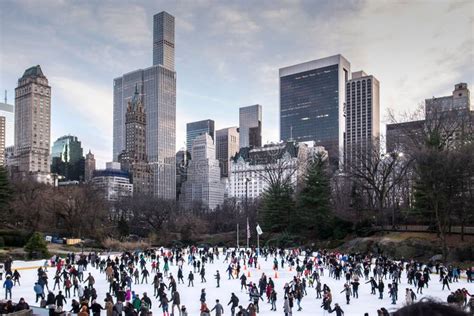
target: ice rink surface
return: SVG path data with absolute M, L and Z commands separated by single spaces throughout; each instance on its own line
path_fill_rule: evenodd
M 233 291 L 240 299 L 239 304 L 245 307 L 249 305 L 249 297 L 244 290 L 240 291 L 240 279 L 229 280 L 226 271 L 228 264 L 223 262 L 225 257 L 221 254 L 213 263 L 206 263 L 206 283 L 201 283 L 201 279 L 198 273 L 194 273 L 194 287 L 187 287 L 187 276 L 193 267 L 185 262 L 183 270 L 185 284 L 178 284 L 178 288 L 181 298 L 181 303 L 186 306 L 190 316 L 199 315 L 201 289 L 206 289 L 207 297 L 207 304 L 210 309 L 214 306 L 215 300 L 219 299 L 224 308 L 224 315 L 230 315 L 230 306 L 226 306 Z M 333 294 L 332 308 L 336 302 L 342 307 L 346 316 L 355 315 L 363 315 L 367 312 L 371 315 L 377 315 L 377 310 L 384 306 L 389 312 L 405 305 L 405 289 L 410 286 L 416 293 L 416 288 L 407 284 L 406 273 L 402 272 L 402 282 L 399 286 L 397 305 L 392 305 L 387 291 L 390 280 L 384 281 L 385 285 L 384 299 L 380 300 L 377 295 L 371 295 L 370 284 L 365 284 L 364 278 L 360 278 L 359 299 L 353 298 L 348 306 L 345 300 L 345 294 L 341 293 L 345 280 L 343 276 L 338 281 L 328 276 L 328 271 L 326 268 L 320 282 L 329 286 Z M 258 282 L 263 272 L 275 282 L 275 289 L 278 295 L 276 312 L 270 310 L 271 307 L 263 294 L 264 301 L 260 301 L 260 315 L 283 315 L 283 288 L 286 282 L 290 282 L 296 274 L 296 270 L 289 271 L 287 264 L 284 269 L 279 268 L 276 279 L 273 269 L 273 257 L 268 257 L 268 262 L 263 258 L 259 258 L 260 269 L 248 268 L 240 273 L 251 274 L 247 281 Z M 20 268 L 21 280 L 21 286 L 15 286 L 12 291 L 12 298 L 15 303 L 22 297 L 31 305 L 36 306 L 33 286 L 37 279 L 37 267 L 42 266 L 45 260 L 39 261 L 14 261 L 12 270 Z M 293 315 L 307 316 L 314 315 L 335 315 L 335 313 L 329 314 L 320 307 L 323 300 L 316 298 L 316 292 L 314 288 L 307 287 L 307 294 L 302 301 L 302 311 L 297 311 L 296 300 Z M 424 287 L 422 295 L 417 293 L 417 301 L 424 297 L 429 297 L 446 302 L 447 296 L 451 293 L 446 288 L 443 292 L 438 275 L 432 273 L 428 288 Z M 84 280 L 90 271 L 96 280 L 95 288 L 98 294 L 98 302 L 104 307 L 105 292 L 108 292 L 109 286 L 104 273 L 100 275 L 99 270 L 89 265 L 84 273 Z M 152 311 L 154 315 L 162 315 L 158 299 L 153 297 L 152 274 L 148 277 L 148 284 L 142 284 L 132 285 L 132 290 L 141 296 L 145 291 L 152 299 Z M 461 280 L 450 285 L 452 291 L 461 288 L 465 288 L 472 294 L 474 290 L 474 283 L 467 283 L 464 272 Z M 52 290 L 53 282 L 53 277 L 57 268 L 48 268 L 49 286 Z M 220 270 L 221 280 L 221 287 L 216 289 L 216 281 L 214 277 L 216 270 Z M 177 265 L 170 265 L 170 273 L 177 279 Z M 67 301 L 67 310 L 70 311 L 71 297 Z M 151 261 L 147 261 L 147 268 L 151 273 Z M 4 298 L 4 287 L 0 291 L 0 298 Z M 168 290 L 168 298 L 171 298 L 171 294 Z M 163 268 L 163 260 L 161 259 L 160 264 Z M 58 293 L 57 288 L 54 293 Z M 179 314 L 175 310 L 175 315 Z

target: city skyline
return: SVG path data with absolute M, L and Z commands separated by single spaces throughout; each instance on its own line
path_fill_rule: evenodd
M 401 112 L 412 110 L 431 95 L 449 95 L 453 83 L 464 82 L 473 87 L 473 18 L 464 12 L 473 12 L 474 4 L 467 2 L 446 3 L 432 2 L 404 4 L 394 2 L 390 5 L 373 2 L 295 2 L 271 6 L 256 2 L 254 10 L 244 4 L 223 2 L 209 6 L 205 1 L 192 4 L 165 2 L 154 5 L 146 2 L 130 5 L 120 1 L 107 4 L 97 2 L 79 3 L 4 1 L 1 5 L 0 89 L 8 89 L 9 103 L 13 103 L 14 87 L 24 70 L 39 63 L 48 78 L 52 91 L 51 140 L 67 134 L 79 136 L 86 152 L 90 148 L 96 156 L 99 168 L 112 159 L 112 127 L 113 91 L 110 82 L 124 73 L 148 67 L 152 58 L 152 41 L 153 15 L 164 10 L 176 17 L 176 37 L 177 105 L 176 150 L 184 146 L 186 123 L 209 118 L 216 122 L 216 129 L 238 125 L 239 107 L 246 104 L 263 104 L 263 143 L 279 140 L 278 68 L 342 53 L 351 61 L 352 70 L 363 69 L 380 80 L 381 121 L 385 122 L 387 107 Z M 12 145 L 13 135 L 7 135 L 7 146 Z M 27 20 L 28 24 L 14 22 Z M 80 20 L 82 29 L 76 29 Z

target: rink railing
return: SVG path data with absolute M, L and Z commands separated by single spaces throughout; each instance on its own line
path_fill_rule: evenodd
M 379 230 L 389 231 L 412 232 L 426 232 L 435 233 L 438 231 L 432 227 L 428 225 L 394 225 L 396 226 L 390 225 L 386 225 L 382 226 L 373 227 Z M 462 234 L 462 226 L 451 226 L 447 233 L 458 234 Z M 464 234 L 469 235 L 474 235 L 474 226 L 464 226 Z

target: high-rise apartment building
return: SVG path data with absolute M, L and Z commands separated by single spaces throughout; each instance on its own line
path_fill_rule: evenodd
M 119 155 L 119 159 L 122 169 L 130 174 L 132 182 L 134 186 L 134 193 L 149 195 L 153 192 L 153 182 L 151 169 L 147 159 L 146 148 L 146 115 L 142 99 L 138 91 L 138 87 L 136 87 L 134 96 L 128 103 L 125 125 L 126 127 L 126 146 L 124 151 Z
M 153 46 L 154 60 L 158 62 L 151 67 L 130 72 L 114 80 L 113 145 L 113 160 L 118 162 L 118 156 L 125 148 L 125 119 L 128 101 L 133 97 L 136 85 L 142 93 L 147 120 L 146 129 L 146 153 L 152 169 L 154 183 L 153 187 L 155 196 L 167 199 L 175 199 L 176 193 L 175 163 L 176 143 L 176 73 L 174 69 L 174 19 L 165 11 L 154 16 L 154 37 Z
M 90 149 L 89 152 L 86 154 L 85 161 L 84 181 L 86 182 L 90 182 L 93 177 L 94 172 L 96 169 L 96 161 L 94 155 L 94 153 L 93 155 Z
M 175 36 L 175 18 L 171 15 L 164 11 L 153 16 L 153 65 L 161 65 L 167 69 L 174 70 L 174 64 Z
M 344 109 L 346 82 L 350 79 L 351 73 L 349 61 L 339 54 L 329 57 L 307 62 L 279 69 L 280 87 L 280 139 L 284 141 L 293 140 L 299 142 L 314 141 L 316 146 L 324 146 L 328 152 L 331 165 L 336 166 L 342 160 L 345 128 Z
M 6 129 L 6 119 L 4 116 L 0 116 L 0 166 L 5 166 L 5 147 Z
M 50 152 L 51 88 L 48 84 L 48 80 L 44 75 L 39 65 L 27 69 L 18 81 L 18 85 L 15 91 L 15 132 L 14 141 L 15 155 L 17 164 L 16 169 L 20 177 L 31 176 L 37 181 L 42 182 L 49 182 L 50 176 L 50 167 L 49 156 Z
M 189 153 L 191 153 L 194 140 L 197 136 L 202 135 L 207 133 L 215 142 L 215 121 L 208 119 L 204 120 L 195 122 L 187 123 L 186 128 L 186 147 Z
M 361 159 L 368 159 L 370 154 L 373 153 L 373 146 L 380 146 L 379 140 L 380 134 L 380 110 L 379 83 L 377 79 L 371 75 L 367 75 L 364 71 L 352 72 L 352 79 L 347 82 L 346 87 L 346 100 L 345 113 L 346 127 L 344 149 L 344 160 L 347 167 L 355 164 Z M 381 148 L 375 148 L 376 151 Z
M 239 129 L 236 127 L 229 127 L 216 131 L 216 142 L 215 140 L 216 148 L 216 157 L 219 161 L 221 172 L 221 177 L 228 177 L 230 172 L 230 162 L 231 158 L 235 156 L 239 151 Z
M 239 148 L 248 147 L 258 147 L 262 146 L 262 106 L 258 104 L 250 106 L 244 107 L 239 108 Z
M 223 204 L 225 187 L 220 180 L 220 174 L 219 161 L 216 159 L 214 142 L 208 134 L 198 135 L 194 141 L 191 155 L 192 159 L 189 163 L 187 170 L 187 179 L 184 183 L 181 191 L 180 202 L 185 209 L 191 209 L 194 203 L 201 203 L 205 207 L 213 210 L 218 206 Z
M 80 181 L 84 180 L 84 164 L 83 149 L 80 142 L 76 136 L 67 135 L 59 138 L 53 143 L 51 154 L 52 161 L 51 166 L 51 172 L 62 176 L 64 181 Z

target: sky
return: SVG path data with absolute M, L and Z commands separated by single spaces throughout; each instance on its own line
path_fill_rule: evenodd
M 381 122 L 386 124 L 388 108 L 400 113 L 413 111 L 426 97 L 450 95 L 456 82 L 466 82 L 474 90 L 474 1 L 342 1 L 301 0 L 221 1 L 200 0 L 188 1 L 131 1 L 1 0 L 0 5 L 0 91 L 8 90 L 9 103 L 13 103 L 14 90 L 25 69 L 39 63 L 52 88 L 52 142 L 62 135 L 75 135 L 81 140 L 85 151 L 92 150 L 100 168 L 112 159 L 112 133 L 113 79 L 125 73 L 152 65 L 152 15 L 164 10 L 175 16 L 175 43 L 177 82 L 177 149 L 184 147 L 186 123 L 209 118 L 215 120 L 217 129 L 238 125 L 238 107 L 259 104 L 263 105 L 263 142 L 279 141 L 279 99 L 278 68 L 342 53 L 350 62 L 352 71 L 363 70 L 380 80 Z M 7 145 L 13 145 L 13 136 L 7 134 Z

